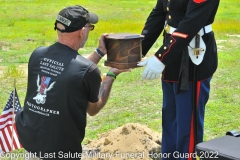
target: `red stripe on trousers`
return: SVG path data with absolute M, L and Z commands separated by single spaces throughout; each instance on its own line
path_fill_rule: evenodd
M 194 142 L 194 126 L 193 113 L 192 115 L 191 121 L 190 136 L 189 150 L 188 152 L 190 156 L 191 154 L 189 153 L 194 153 L 194 147 L 195 149 Z M 200 93 L 201 82 L 199 80 L 197 83 L 197 88 L 196 93 L 197 91 L 196 98 L 196 107 L 198 108 L 199 97 Z M 190 157 L 189 156 L 188 160 L 192 160 L 194 158 Z

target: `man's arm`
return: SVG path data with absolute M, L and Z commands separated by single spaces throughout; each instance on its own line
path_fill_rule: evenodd
M 99 93 L 99 101 L 96 103 L 94 103 L 88 102 L 88 107 L 87 112 L 90 116 L 94 116 L 95 115 L 103 108 L 107 101 L 109 97 L 112 86 L 114 79 L 112 77 L 108 76 L 107 76 L 103 82 L 102 82 Z
M 117 75 L 123 72 L 128 72 L 132 71 L 129 69 L 125 69 L 121 70 L 114 68 L 110 68 L 109 70 L 112 74 L 109 75 L 111 76 L 106 76 L 103 81 L 100 87 L 99 94 L 99 98 L 98 102 L 94 103 L 88 102 L 88 105 L 87 112 L 90 116 L 94 116 L 95 115 L 103 108 L 107 101 L 109 97 L 112 86 L 112 85 Z M 114 76 L 112 76 L 113 74 Z M 115 78 L 113 77 L 115 76 Z
M 163 30 L 166 18 L 166 12 L 164 9 L 162 0 L 158 0 L 156 5 L 152 10 L 149 15 L 146 21 L 143 29 L 141 34 L 145 36 L 144 37 L 142 41 L 142 56 L 145 56 L 148 52 L 159 36 Z
M 90 54 L 87 58 L 89 60 L 95 63 L 95 64 L 99 64 L 98 63 L 101 59 L 102 57 L 99 56 L 96 50 Z

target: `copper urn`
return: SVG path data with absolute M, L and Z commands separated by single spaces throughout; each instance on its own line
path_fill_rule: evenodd
M 107 58 L 107 60 L 105 60 L 104 65 L 107 66 L 120 69 L 124 69 L 133 68 L 137 67 L 137 64 L 140 60 L 141 62 L 142 54 L 141 41 L 143 37 L 143 35 L 122 33 L 118 34 L 109 34 L 106 38 Z

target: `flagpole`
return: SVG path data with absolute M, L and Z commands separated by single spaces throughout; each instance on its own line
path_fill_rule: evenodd
M 13 150 L 13 136 L 14 126 L 15 120 L 14 116 L 15 108 L 15 97 L 16 83 L 16 79 L 14 79 L 14 85 L 13 98 L 13 103 L 12 116 L 12 139 L 11 150 Z

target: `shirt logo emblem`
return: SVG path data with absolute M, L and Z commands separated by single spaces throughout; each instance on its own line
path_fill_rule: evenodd
M 45 104 L 47 95 L 47 92 L 51 90 L 56 82 L 51 83 L 49 87 L 48 86 L 51 79 L 50 77 L 42 76 L 41 79 L 41 83 L 39 86 L 40 78 L 38 74 L 37 83 L 37 88 L 38 86 L 37 92 L 39 93 L 32 99 L 36 100 L 36 103 L 39 104 Z

